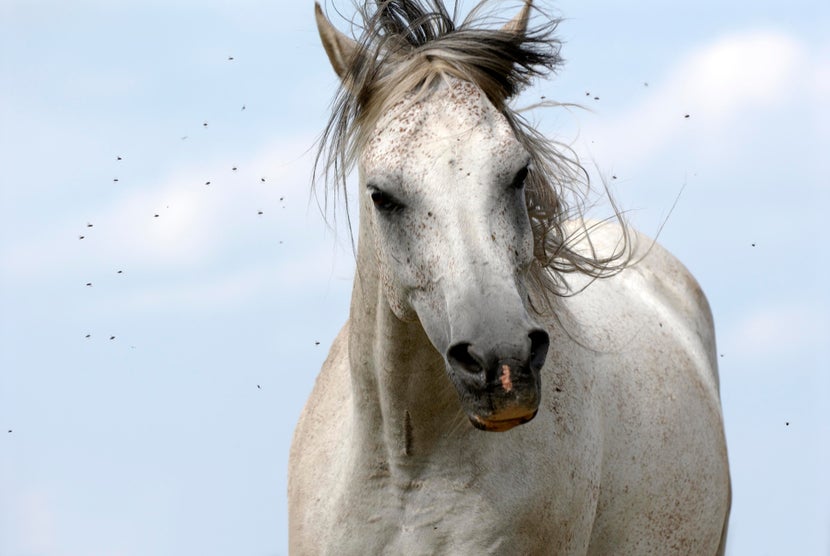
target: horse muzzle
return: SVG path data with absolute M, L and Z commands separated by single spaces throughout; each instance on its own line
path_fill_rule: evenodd
M 512 342 L 503 341 L 486 344 L 467 342 L 457 342 L 450 347 L 446 355 L 447 366 L 450 377 L 458 392 L 462 407 L 475 427 L 484 431 L 502 432 L 527 422 L 534 418 L 538 410 L 541 396 L 541 372 L 549 346 L 548 334 L 540 329 L 533 329 Z

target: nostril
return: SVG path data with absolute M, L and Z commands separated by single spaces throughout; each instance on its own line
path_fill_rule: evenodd
M 478 374 L 484 371 L 483 367 L 480 363 L 470 352 L 471 343 L 458 343 L 450 348 L 447 355 L 450 362 L 473 374 Z
M 549 335 L 543 330 L 533 330 L 528 336 L 531 341 L 530 369 L 538 370 L 543 367 L 547 354 L 549 346 Z

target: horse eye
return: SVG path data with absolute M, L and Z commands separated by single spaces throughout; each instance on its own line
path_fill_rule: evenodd
M 380 211 L 386 213 L 393 213 L 401 210 L 405 207 L 390 195 L 382 191 L 375 189 L 371 193 L 371 198 L 376 208 Z
M 521 189 L 525 186 L 525 182 L 528 176 L 529 171 L 527 165 L 518 172 L 511 183 L 511 187 L 515 189 Z

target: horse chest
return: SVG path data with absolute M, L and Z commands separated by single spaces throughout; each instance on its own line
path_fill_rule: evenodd
M 488 501 L 475 492 L 461 493 L 462 487 L 445 489 L 448 485 L 442 481 L 426 481 L 406 487 L 391 487 L 364 494 L 350 507 L 341 506 L 343 519 L 331 546 L 337 552 L 345 554 L 366 554 L 368 541 L 372 545 L 368 552 L 378 554 L 490 554 L 511 535 L 504 534 L 511 520 L 499 519 L 492 500 Z M 512 514 L 512 508 L 504 510 Z
M 345 493 L 340 499 L 336 513 L 340 516 L 329 543 L 330 550 L 339 554 L 534 554 L 544 553 L 581 554 L 588 544 L 597 489 L 594 480 L 588 476 L 519 463 L 502 465 L 472 467 L 458 466 L 458 474 L 448 473 L 446 469 L 424 474 L 418 479 L 396 480 L 391 477 L 360 482 L 361 487 Z M 557 488 L 561 481 L 567 481 L 567 487 Z

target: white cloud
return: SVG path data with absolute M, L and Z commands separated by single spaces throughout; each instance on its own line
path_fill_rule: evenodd
M 687 55 L 666 78 L 651 83 L 643 100 L 605 123 L 588 127 L 583 134 L 584 140 L 591 140 L 590 155 L 601 161 L 624 160 L 630 165 L 643 164 L 689 128 L 712 141 L 740 115 L 784 102 L 791 91 L 810 78 L 805 46 L 796 39 L 781 32 L 769 31 L 752 31 L 733 34 L 701 47 Z
M 153 191 L 125 199 L 110 211 L 107 219 L 113 228 L 121 224 L 120 236 L 112 243 L 118 250 L 128 248 L 145 261 L 169 264 L 191 264 L 211 256 L 252 231 L 246 224 L 256 216 L 254 206 L 272 213 L 280 206 L 280 198 L 289 197 L 291 210 L 283 210 L 279 216 L 285 225 L 302 223 L 306 220 L 310 169 L 308 157 L 299 158 L 298 145 L 309 145 L 313 140 L 308 139 L 271 145 L 238 166 L 238 171 L 219 166 L 189 170 L 167 181 Z M 193 176 L 225 176 L 203 182 Z M 267 175 L 269 180 L 263 183 L 260 178 Z
M 804 55 L 803 48 L 796 40 L 784 34 L 765 32 L 754 32 L 725 38 L 691 56 L 679 74 L 674 76 L 672 86 L 679 90 L 688 88 L 688 98 L 693 107 L 708 117 L 720 119 L 737 109 L 749 109 L 778 102 L 790 86 Z
M 352 283 L 354 260 L 342 214 L 338 219 L 337 242 L 321 216 L 309 191 L 312 137 L 303 137 L 289 142 L 280 140 L 264 147 L 235 166 L 181 167 L 164 179 L 132 189 L 117 200 L 100 208 L 92 228 L 85 228 L 83 221 L 61 222 L 30 241 L 13 244 L 0 258 L 0 268 L 5 278 L 25 282 L 34 276 L 77 275 L 79 287 L 89 280 L 94 286 L 97 313 L 108 313 L 181 310 L 231 307 L 262 299 L 280 290 L 328 291 Z M 118 277 L 114 270 L 124 268 L 124 277 Z M 214 176 L 209 186 L 203 176 Z M 145 279 L 133 279 L 141 273 Z
M 96 225 L 110 234 L 103 246 L 105 250 L 130 252 L 132 261 L 158 262 L 169 264 L 186 264 L 204 257 L 217 239 L 211 225 L 216 220 L 221 208 L 222 199 L 211 191 L 198 190 L 194 179 L 174 178 L 151 191 L 138 193 L 123 199 L 114 207 Z
M 255 241 L 264 228 L 260 224 L 270 218 L 282 229 L 303 229 L 316 210 L 309 205 L 310 156 L 302 153 L 314 142 L 310 136 L 289 141 L 279 141 L 265 147 L 253 156 L 239 162 L 237 171 L 221 164 L 180 168 L 166 178 L 134 188 L 112 203 L 99 209 L 92 228 L 85 228 L 82 220 L 63 221 L 43 231 L 40 236 L 13 244 L 0 257 L 4 274 L 25 277 L 78 267 L 90 268 L 96 266 L 128 263 L 133 266 L 193 267 L 233 250 L 234 246 Z M 305 235 L 298 235 L 295 243 L 303 240 Z M 259 209 L 265 213 L 257 220 Z

